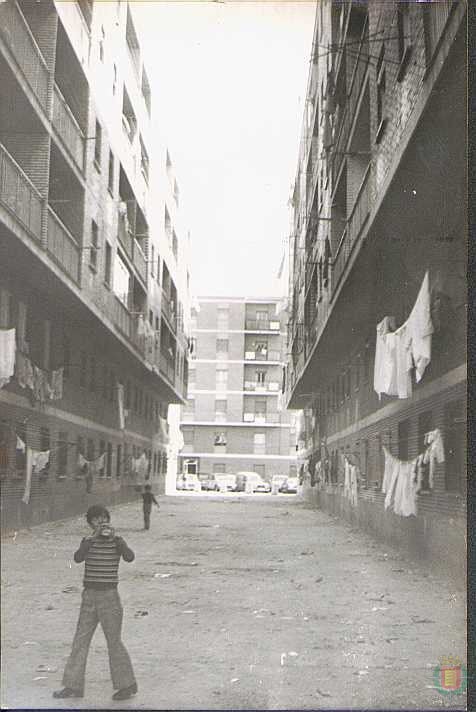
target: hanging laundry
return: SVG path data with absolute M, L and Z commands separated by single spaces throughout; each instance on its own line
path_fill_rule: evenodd
M 23 388 L 28 388 L 33 390 L 34 384 L 34 368 L 32 363 L 28 357 L 20 351 L 17 351 L 15 369 L 15 375 L 19 385 Z
M 415 460 L 411 461 L 397 461 L 398 475 L 395 488 L 393 506 L 393 511 L 398 515 L 405 517 L 417 514 L 417 505 L 416 496 L 417 490 L 415 474 Z
M 416 383 L 420 382 L 424 374 L 425 370 L 431 359 L 432 335 L 434 330 L 431 318 L 431 309 L 429 276 L 429 272 L 426 271 L 417 299 L 410 315 L 406 322 L 410 344 L 411 354 L 415 370 Z
M 436 463 L 443 463 L 445 460 L 445 454 L 442 436 L 440 429 L 436 429 L 425 434 L 424 442 L 427 448 L 424 454 L 423 463 L 428 464 L 430 468 L 429 473 L 429 485 L 430 489 L 433 489 L 434 479 L 434 474 Z
M 391 331 L 390 321 L 393 317 L 385 317 L 377 326 L 376 354 L 374 372 L 374 387 L 379 396 L 383 393 L 390 395 L 395 395 L 402 399 L 410 398 L 412 394 L 411 370 L 415 368 L 416 383 L 420 382 L 431 359 L 431 351 L 433 327 L 431 319 L 430 300 L 429 275 L 427 270 L 415 303 L 408 319 L 396 331 Z
M 16 344 L 16 331 L 14 327 L 13 329 L 0 329 L 0 388 L 1 388 L 8 383 L 14 374 L 15 366 Z
M 149 460 L 145 452 L 138 458 L 132 458 L 132 463 L 131 468 L 132 474 L 139 478 L 145 479 L 149 471 Z
M 387 340 L 388 333 L 395 330 L 395 316 L 387 316 L 376 327 L 377 334 L 374 369 L 374 389 L 381 398 L 381 393 L 392 394 L 396 387 L 395 340 Z
M 34 474 L 38 474 L 47 468 L 50 458 L 50 450 L 44 451 L 39 451 L 29 447 L 26 447 L 26 476 L 24 493 L 21 500 L 26 504 L 28 504 L 30 500 L 32 476 Z M 18 448 L 18 441 L 24 445 L 23 441 L 17 437 L 17 450 Z

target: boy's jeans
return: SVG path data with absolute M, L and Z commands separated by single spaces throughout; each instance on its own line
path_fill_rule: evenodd
M 121 632 L 123 611 L 117 588 L 103 590 L 84 588 L 82 595 L 82 600 L 78 622 L 71 653 L 65 667 L 63 678 L 63 686 L 79 691 L 84 691 L 85 671 L 89 647 L 96 628 L 99 622 L 105 634 L 108 648 L 110 671 L 114 689 L 119 689 L 127 687 L 135 683 L 134 673 L 128 653 L 121 639 Z
M 150 528 L 150 523 L 151 509 L 147 508 L 143 508 L 144 522 L 144 526 L 145 530 Z

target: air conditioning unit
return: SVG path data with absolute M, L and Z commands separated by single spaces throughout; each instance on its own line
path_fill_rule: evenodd
M 247 351 L 249 352 L 245 352 L 245 359 L 248 360 L 255 360 L 256 356 L 255 352 L 253 351 Z
M 243 421 L 246 422 L 254 422 L 254 413 L 244 413 L 243 416 Z
M 270 321 L 269 326 L 270 330 L 275 330 L 279 331 L 280 329 L 280 322 L 278 321 Z

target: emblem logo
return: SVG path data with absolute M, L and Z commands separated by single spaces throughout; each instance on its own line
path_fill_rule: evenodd
M 443 694 L 460 694 L 466 690 L 467 680 L 467 673 L 466 668 L 458 657 L 450 656 L 441 658 L 439 665 L 434 670 L 434 680 L 436 689 Z

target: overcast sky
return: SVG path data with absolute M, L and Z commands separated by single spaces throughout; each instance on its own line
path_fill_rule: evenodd
M 192 236 L 192 288 L 195 295 L 279 295 L 286 287 L 276 279 L 290 222 L 288 202 L 296 169 L 300 130 L 311 48 L 315 2 L 149 2 L 137 2 L 135 15 L 142 34 L 147 69 L 152 83 L 155 121 L 162 121 L 165 128 Z

